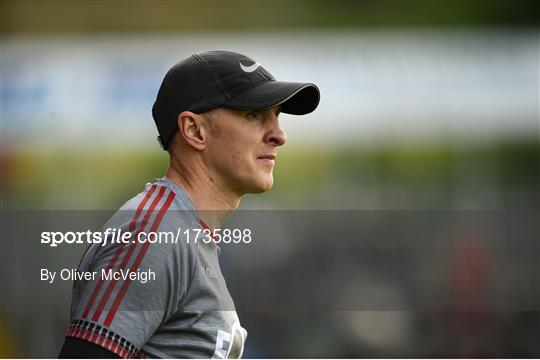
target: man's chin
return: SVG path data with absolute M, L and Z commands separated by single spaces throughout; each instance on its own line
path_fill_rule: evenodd
M 252 194 L 256 194 L 263 193 L 269 191 L 272 187 L 272 185 L 267 186 L 254 189 L 251 191 L 248 192 Z
M 269 181 L 262 182 L 258 184 L 248 191 L 248 193 L 255 194 L 263 193 L 268 191 L 272 188 L 273 184 L 273 179 L 269 179 L 271 180 Z

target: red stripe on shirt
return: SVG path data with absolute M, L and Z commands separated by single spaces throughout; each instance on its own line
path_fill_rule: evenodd
M 82 331 L 82 327 L 80 327 L 76 328 L 76 331 L 75 331 L 73 336 L 76 337 L 80 337 L 80 335 Z
M 96 344 L 100 346 L 105 347 L 105 341 L 107 337 L 103 334 L 103 328 L 102 328 L 100 333 L 98 333 L 99 338 Z M 97 334 L 97 331 L 96 332 Z
M 113 347 L 111 349 L 112 352 L 116 353 L 117 350 L 119 345 L 118 342 L 114 341 L 113 343 Z
M 132 232 L 139 217 L 144 207 L 158 186 L 155 183 L 146 194 L 137 208 L 136 212 L 129 226 L 129 231 Z M 92 293 L 85 309 L 82 316 L 83 320 L 87 318 L 89 314 L 97 296 L 103 285 L 104 280 L 101 277 Z M 122 252 L 125 244 L 119 244 L 114 254 L 106 268 L 106 271 L 109 271 L 115 265 L 117 260 Z
M 97 331 L 94 331 L 92 336 L 90 340 L 90 341 L 96 343 L 97 345 L 96 340 L 98 336 L 99 335 Z
M 84 335 L 82 337 L 84 340 L 89 341 L 90 339 L 91 331 L 87 328 L 85 328 L 84 331 Z
M 199 219 L 200 226 L 201 224 L 203 228 L 210 231 L 210 235 L 212 239 L 212 240 L 216 241 L 216 236 L 213 230 L 201 219 Z
M 155 190 L 156 190 L 157 186 L 158 185 L 154 184 L 149 191 L 146 196 L 138 207 L 134 216 L 134 217 L 129 226 L 129 231 L 131 232 L 135 230 L 136 223 L 144 207 Z
M 211 230 L 209 226 L 201 219 L 199 219 L 200 224 L 204 227 L 203 228 L 210 230 Z
M 92 320 L 96 322 L 98 321 L 108 300 L 112 293 L 116 285 L 117 280 L 113 279 L 109 284 L 98 306 L 93 315 Z M 166 187 L 160 187 L 160 190 L 156 197 L 152 202 L 142 221 L 142 222 L 137 232 L 137 234 L 144 229 L 152 213 L 164 194 Z M 135 249 L 138 244 L 136 239 L 138 235 L 136 235 L 134 239 L 135 243 L 132 243 L 119 266 L 119 270 L 121 269 L 123 270 L 130 259 Z
M 80 335 L 79 335 L 81 338 L 86 340 L 86 335 L 88 330 L 87 327 L 83 327 L 85 328 L 82 328 L 82 331 Z
M 132 281 L 131 278 L 127 278 L 124 282 L 105 320 L 104 325 L 107 327 L 109 327 L 113 320 L 118 310 L 120 304 Z M 164 204 L 159 211 L 151 227 L 150 232 L 155 232 L 158 228 L 161 222 L 163 217 L 171 204 L 175 196 L 175 193 L 171 191 L 168 196 Z M 137 271 L 151 243 L 146 242 L 141 249 L 138 254 L 132 266 L 133 271 Z
M 110 351 L 111 351 L 112 347 L 111 344 L 111 338 L 109 337 L 107 337 L 105 342 L 104 347 Z

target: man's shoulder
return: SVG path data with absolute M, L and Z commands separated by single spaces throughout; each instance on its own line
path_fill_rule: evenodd
M 159 224 L 160 228 L 172 226 L 176 228 L 180 224 L 184 225 L 197 221 L 196 211 L 190 198 L 179 186 L 164 178 L 160 178 L 146 184 L 143 190 L 123 204 L 113 217 L 109 221 L 109 225 L 113 222 L 115 226 L 120 227 L 126 226 L 131 228 L 143 224 L 150 227 L 150 224 Z
M 171 181 L 164 178 L 158 178 L 151 182 L 145 184 L 143 191 L 140 192 L 123 204 L 119 210 L 125 211 L 150 210 L 157 210 L 167 204 L 167 210 L 191 211 L 195 210 L 193 203 L 187 194 L 177 185 Z

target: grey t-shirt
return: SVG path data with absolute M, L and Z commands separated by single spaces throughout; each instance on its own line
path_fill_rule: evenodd
M 108 240 L 114 240 L 115 231 L 132 234 L 129 239 L 136 239 L 141 233 L 146 237 L 151 232 L 158 234 L 169 233 L 178 235 L 176 243 L 160 243 L 154 239 L 154 243 L 134 241 L 126 243 L 109 242 L 104 246 L 97 244 L 90 246 L 80 263 L 78 271 L 96 274 L 91 280 L 76 280 L 73 287 L 71 321 L 66 336 L 80 338 L 103 347 L 122 357 L 197 358 L 230 358 L 241 357 L 247 333 L 241 326 L 220 268 L 218 260 L 220 249 L 213 241 L 194 241 L 194 236 L 203 226 L 189 197 L 175 183 L 163 178 L 146 185 L 145 190 L 130 200 L 103 226 L 102 231 L 110 228 Z M 186 229 L 190 236 L 189 242 L 186 233 Z

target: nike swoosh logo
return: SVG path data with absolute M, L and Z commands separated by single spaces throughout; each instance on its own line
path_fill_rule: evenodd
M 250 73 L 256 70 L 261 64 L 257 62 L 250 66 L 246 66 L 239 62 L 239 64 L 242 70 L 247 73 Z

